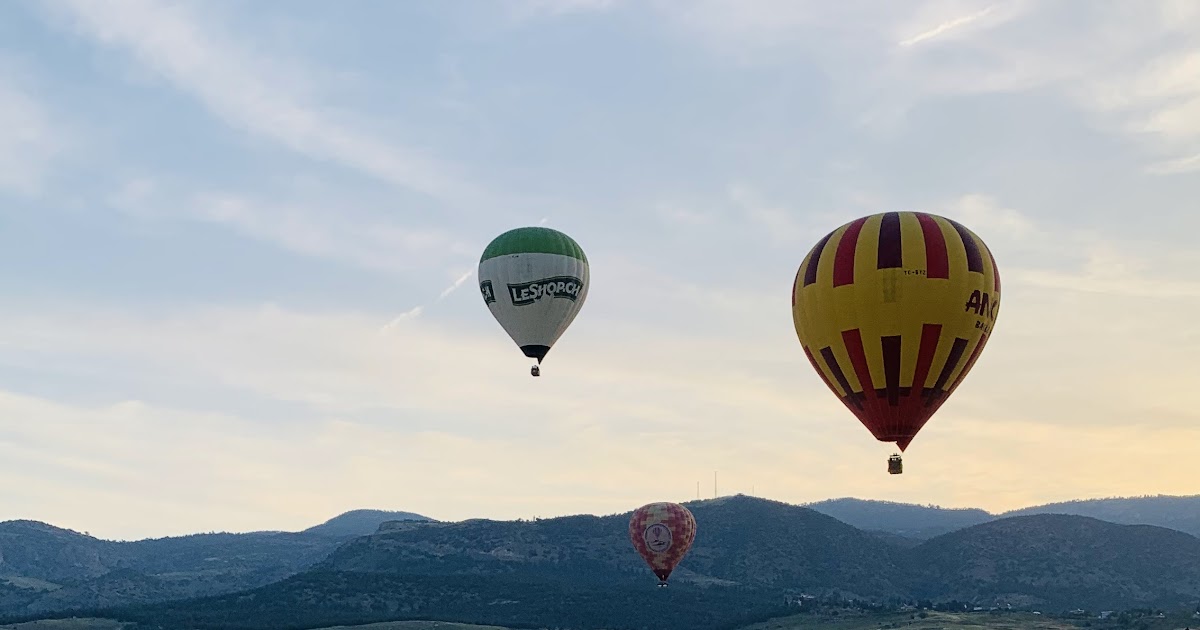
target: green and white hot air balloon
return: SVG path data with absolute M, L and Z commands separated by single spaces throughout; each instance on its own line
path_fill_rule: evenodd
M 589 265 L 582 248 L 569 236 L 553 229 L 542 227 L 521 227 L 502 233 L 488 245 L 480 259 L 478 277 L 483 298 L 491 313 L 527 357 L 536 359 L 538 364 L 531 368 L 531 375 L 539 376 L 541 362 L 554 344 L 576 317 L 586 298 L 589 284 Z

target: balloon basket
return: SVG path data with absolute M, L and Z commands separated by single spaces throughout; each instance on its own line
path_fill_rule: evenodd
M 903 473 L 903 463 L 900 454 L 893 454 L 888 461 L 888 470 L 889 474 L 897 475 Z
M 534 365 L 533 367 L 532 365 L 530 372 L 533 377 L 537 377 L 540 376 L 540 367 L 536 365 Z

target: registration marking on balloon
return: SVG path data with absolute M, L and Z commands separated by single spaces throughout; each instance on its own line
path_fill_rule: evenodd
M 655 523 L 646 528 L 644 535 L 644 539 L 648 548 L 652 551 L 659 553 L 663 552 L 670 548 L 672 541 L 672 535 L 670 529 L 665 525 L 661 523 Z

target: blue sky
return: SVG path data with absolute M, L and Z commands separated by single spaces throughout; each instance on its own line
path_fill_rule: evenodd
M 1193 462 L 1200 418 L 1195 406 L 1200 213 L 1200 6 L 1190 0 L 1065 2 L 700 0 L 516 0 L 388 3 L 56 0 L 0 4 L 0 485 L 0 518 L 34 518 L 116 539 L 216 530 L 300 529 L 351 508 L 407 509 L 443 519 L 620 512 L 650 501 L 711 496 L 714 469 L 723 494 L 741 491 L 792 502 L 849 496 L 1004 510 L 1047 501 L 1111 495 L 1200 493 Z M 875 442 L 816 378 L 794 337 L 787 300 L 795 269 L 816 238 L 855 216 L 916 208 L 960 219 L 989 242 L 1003 274 L 1005 301 L 993 340 L 966 382 L 911 445 L 901 477 L 883 474 L 888 445 Z M 493 235 L 536 223 L 564 230 L 581 242 L 593 265 L 589 300 L 536 381 L 473 287 L 478 255 Z

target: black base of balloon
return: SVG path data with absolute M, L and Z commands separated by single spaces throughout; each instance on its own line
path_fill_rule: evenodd
M 550 349 L 550 346 L 540 345 L 526 345 L 520 347 L 525 356 L 536 359 L 540 364 Z

